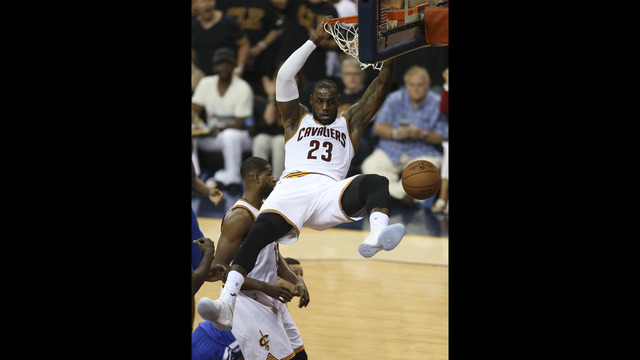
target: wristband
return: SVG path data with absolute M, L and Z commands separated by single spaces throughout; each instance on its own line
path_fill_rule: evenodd
M 234 71 L 240 74 L 243 74 L 244 66 L 244 64 L 241 64 L 239 65 L 234 68 Z
M 265 50 L 268 46 L 265 41 L 260 40 L 257 44 L 262 50 Z
M 321 40 L 319 40 L 314 36 L 310 36 L 309 40 L 310 40 L 317 46 Z
M 393 140 L 396 140 L 397 138 L 397 129 L 393 128 L 395 129 L 392 129 L 392 136 L 391 136 Z

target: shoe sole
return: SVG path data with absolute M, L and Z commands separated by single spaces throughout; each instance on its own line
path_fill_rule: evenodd
M 199 301 L 197 305 L 197 312 L 204 320 L 213 321 L 219 317 L 220 313 L 218 309 L 214 306 L 213 300 L 207 297 L 202 297 Z
M 367 244 L 363 244 L 359 245 L 358 250 L 361 255 L 362 256 L 366 258 L 370 258 L 383 248 L 382 245 L 375 246 Z
M 365 258 L 369 258 L 375 255 L 378 251 L 382 250 L 389 251 L 395 248 L 399 244 L 403 237 L 405 233 L 405 229 L 404 225 L 400 224 L 393 224 L 383 229 L 378 238 L 378 245 L 373 245 L 362 243 L 358 248 L 359 253 Z
M 231 331 L 232 327 L 232 321 L 225 323 L 218 321 L 220 315 L 220 311 L 215 307 L 213 300 L 207 297 L 203 297 L 198 303 L 197 307 L 197 311 L 200 316 L 205 320 L 211 321 L 218 330 L 225 331 Z

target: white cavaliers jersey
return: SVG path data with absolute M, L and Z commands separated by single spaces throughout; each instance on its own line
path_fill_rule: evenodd
M 269 244 L 262 249 L 257 258 L 255 266 L 251 272 L 247 274 L 248 277 L 267 282 L 277 282 L 278 247 L 278 243 L 274 242 Z M 256 208 L 243 198 L 241 198 L 226 212 L 225 217 L 233 210 L 239 208 L 245 209 L 251 213 L 255 222 L 256 219 L 259 213 L 259 209 Z M 224 217 L 221 226 L 224 226 Z
M 332 124 L 324 125 L 316 121 L 311 114 L 305 113 L 302 117 L 294 135 L 285 141 L 285 169 L 281 178 L 285 176 L 300 173 L 318 173 L 326 175 L 337 181 L 344 179 L 348 171 L 352 159 L 355 153 L 350 134 L 347 118 L 343 115 L 337 118 Z
M 245 359 L 290 359 L 305 348 L 300 333 L 293 320 L 286 305 L 258 290 L 241 290 L 237 295 L 233 321 L 232 332 L 239 344 Z M 254 269 L 246 276 L 274 284 L 277 280 L 278 243 L 273 242 L 267 245 L 259 254 Z M 256 220 L 259 210 L 245 200 L 241 198 L 231 207 L 225 216 L 232 210 L 243 211 L 237 208 L 243 208 L 250 212 Z

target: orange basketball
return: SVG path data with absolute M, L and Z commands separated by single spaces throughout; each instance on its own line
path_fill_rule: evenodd
M 441 182 L 440 170 L 433 164 L 431 162 L 424 160 L 417 160 L 407 165 L 403 171 L 402 176 L 402 183 L 404 191 L 411 197 L 418 200 L 425 200 L 435 195 L 439 189 Z

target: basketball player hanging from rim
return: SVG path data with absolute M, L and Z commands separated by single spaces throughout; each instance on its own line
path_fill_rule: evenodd
M 197 309 L 201 317 L 212 322 L 220 330 L 231 330 L 236 296 L 244 282 L 244 278 L 253 268 L 259 253 L 268 244 L 275 241 L 282 244 L 289 244 L 296 241 L 303 226 L 318 230 L 325 230 L 339 224 L 360 220 L 369 213 L 370 233 L 358 248 L 361 255 L 368 258 L 381 250 L 391 250 L 399 244 L 405 233 L 404 224 L 388 225 L 391 202 L 388 179 L 377 174 L 357 175 L 345 179 L 351 160 L 359 146 L 363 131 L 381 106 L 391 87 L 395 68 L 395 59 L 387 60 L 358 103 L 353 105 L 337 118 L 337 111 L 340 101 L 336 84 L 329 80 L 320 80 L 314 85 L 310 99 L 313 114 L 308 114 L 299 101 L 299 93 L 294 78 L 321 40 L 328 38 L 329 34 L 323 29 L 324 20 L 316 27 L 316 33 L 290 56 L 280 68 L 276 81 L 276 101 L 282 115 L 285 132 L 285 169 L 278 183 L 262 205 L 259 216 L 235 256 L 220 297 L 216 300 L 200 299 Z M 309 297 L 300 296 L 299 307 L 308 306 Z

